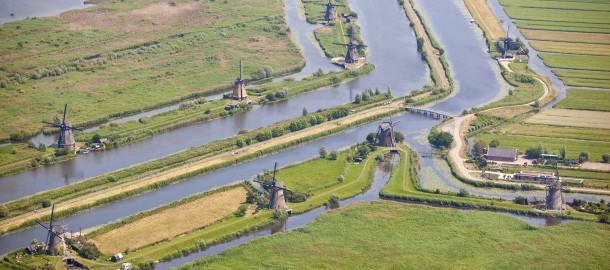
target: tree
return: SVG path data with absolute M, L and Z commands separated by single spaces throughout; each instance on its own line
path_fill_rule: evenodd
M 492 148 L 497 148 L 500 144 L 501 143 L 497 140 L 496 139 L 492 140 L 489 144 L 489 147 Z
M 405 137 L 403 133 L 399 131 L 395 131 L 394 134 L 395 141 L 396 143 L 400 143 L 404 142 Z
M 320 157 L 325 158 L 326 158 L 327 154 L 328 156 L 328 151 L 325 146 L 320 146 L 319 151 L 319 153 Z
M 33 140 L 29 140 L 27 143 L 27 147 L 31 149 L 37 148 L 36 147 L 35 142 Z
M 484 141 L 480 140 L 477 140 L 473 146 L 473 150 L 472 150 L 475 157 L 483 156 L 486 145 Z
M 470 195 L 470 194 L 467 190 L 463 189 L 460 189 L 460 190 L 457 195 L 457 196 L 462 197 L 469 197 Z
M 562 159 L 565 159 L 567 154 L 567 149 L 565 145 L 560 149 L 560 155 Z
M 308 115 L 308 111 L 306 107 L 303 107 L 302 116 L 307 116 Z
M 602 161 L 605 163 L 610 163 L 610 154 L 606 153 L 602 155 Z
M 362 101 L 362 96 L 360 94 L 356 94 L 354 103 L 356 104 L 360 104 Z
M 391 88 L 389 85 L 387 89 L 386 95 L 388 98 L 393 96 L 392 93 Z
M 589 160 L 589 153 L 587 152 L 581 152 L 579 155 L 579 161 L 582 162 Z
M 2 218 L 6 217 L 10 215 L 10 211 L 9 210 L 4 204 L 0 204 L 0 218 Z
M 542 154 L 542 150 L 543 152 L 541 145 L 537 146 L 539 147 L 530 146 L 525 152 L 526 156 L 530 159 L 538 159 Z
M 514 201 L 517 204 L 523 205 L 527 205 L 527 201 L 525 197 L 521 196 L 519 196 L 515 198 Z
M 93 143 L 100 143 L 101 137 L 101 135 L 96 133 L 96 134 L 93 135 L 92 140 Z
M 342 175 L 340 175 L 337 180 L 339 181 L 337 182 L 343 182 L 344 180 L 344 176 Z
M 368 134 L 366 138 L 366 141 L 370 143 L 371 144 L 375 144 L 376 142 L 376 133 L 372 132 Z
M 333 160 L 337 160 L 338 156 L 338 151 L 334 150 L 332 151 L 331 151 L 329 155 L 329 159 Z
M 42 152 L 46 152 L 47 148 L 45 144 L 43 143 L 39 143 L 38 148 L 39 151 Z
M 93 259 L 91 260 L 98 258 L 101 254 L 101 253 L 97 247 L 93 243 L 85 241 L 81 241 L 81 242 L 83 246 L 78 250 L 78 254 L 87 259 Z
M 448 148 L 451 144 L 453 140 L 453 136 L 448 132 L 438 132 L 434 130 L 429 134 L 428 139 L 429 141 L 434 147 L 439 148 Z

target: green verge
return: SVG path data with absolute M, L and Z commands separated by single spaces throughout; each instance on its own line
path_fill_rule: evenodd
M 567 89 L 567 96 L 553 107 L 555 108 L 572 109 L 581 110 L 604 111 L 610 111 L 610 103 L 607 101 L 610 100 L 610 91 L 591 90 L 581 89 L 575 89 Z

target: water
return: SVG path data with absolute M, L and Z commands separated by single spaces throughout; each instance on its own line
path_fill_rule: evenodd
M 0 3 L 0 24 L 4 24 L 8 22 L 11 22 L 28 18 L 57 15 L 65 11 L 76 9 L 80 9 L 88 7 L 93 5 L 86 5 L 83 0 L 55 0 L 51 1 L 47 0 L 2 0 Z
M 16 175 L 0 177 L 0 202 L 4 202 L 45 190 L 76 182 L 135 164 L 162 157 L 183 150 L 237 134 L 242 129 L 253 129 L 302 115 L 303 106 L 312 111 L 347 103 L 354 99 L 355 94 L 362 92 L 365 88 L 379 86 L 383 91 L 390 84 L 394 96 L 402 96 L 414 89 L 420 89 L 427 81 L 427 68 L 417 52 L 415 39 L 404 14 L 396 1 L 384 1 L 377 3 L 362 1 L 353 4 L 353 9 L 359 13 L 359 23 L 361 27 L 361 33 L 368 46 L 369 60 L 377 66 L 373 73 L 337 87 L 331 87 L 291 98 L 282 102 L 256 107 L 247 113 L 177 129 L 157 135 L 152 138 L 117 148 L 94 153 L 56 164 L 27 171 Z M 311 25 L 302 30 L 303 24 L 289 25 L 293 33 L 311 30 Z M 321 61 L 317 52 L 312 51 L 304 56 L 315 59 L 307 62 L 317 63 Z M 311 39 L 299 38 L 300 42 L 311 43 Z M 399 36 L 395 33 L 406 33 Z

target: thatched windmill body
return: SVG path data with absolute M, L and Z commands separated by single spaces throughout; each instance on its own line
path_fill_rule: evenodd
M 561 181 L 559 177 L 558 166 L 559 165 L 555 164 L 556 168 L 556 174 L 557 180 L 549 181 L 546 187 L 546 210 L 562 210 L 564 204 L 563 191 L 565 188 L 561 186 Z
M 67 104 L 65 104 L 62 122 L 60 124 L 43 121 L 43 123 L 47 124 L 53 127 L 60 128 L 59 136 L 57 144 L 58 148 L 74 148 L 75 144 L 73 130 L 84 131 L 81 129 L 72 127 L 72 125 L 66 122 Z
M 63 226 L 59 225 L 53 225 L 54 205 L 53 205 L 49 223 L 48 227 L 37 221 L 36 222 L 47 231 L 47 235 L 46 240 L 47 248 L 46 253 L 50 255 L 56 255 L 56 251 L 58 251 L 65 247 L 65 241 L 63 236 L 64 232 Z
M 284 192 L 293 192 L 285 188 L 283 184 L 276 180 L 275 175 L 276 175 L 277 161 L 274 166 L 274 170 L 273 174 L 272 183 L 268 184 L 257 180 L 253 180 L 258 183 L 265 188 L 269 189 L 270 191 L 269 205 L 269 209 L 278 209 L 289 210 L 285 199 Z
M 383 122 L 379 125 L 377 133 L 377 136 L 376 136 L 380 146 L 385 147 L 396 147 L 394 132 L 393 128 L 399 121 L 393 123 L 390 121 L 387 122 Z

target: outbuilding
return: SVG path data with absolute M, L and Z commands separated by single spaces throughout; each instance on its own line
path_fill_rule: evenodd
M 514 162 L 516 161 L 518 156 L 518 152 L 516 149 L 498 148 L 489 148 L 485 157 L 488 160 L 495 161 Z

